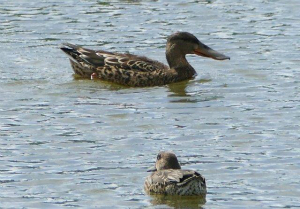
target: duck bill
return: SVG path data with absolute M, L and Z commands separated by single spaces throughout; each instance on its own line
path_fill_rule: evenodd
M 228 59 L 228 60 L 231 58 L 214 50 L 207 46 L 207 45 L 200 43 L 198 48 L 194 50 L 194 54 L 205 57 L 211 58 L 217 60 L 224 60 Z
M 156 167 L 154 166 L 150 167 L 147 169 L 147 172 L 153 172 L 157 171 Z

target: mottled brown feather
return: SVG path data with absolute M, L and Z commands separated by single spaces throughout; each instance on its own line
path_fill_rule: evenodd
M 173 153 L 165 152 L 160 152 L 157 157 L 156 168 L 172 167 L 172 163 L 175 167 L 179 167 L 178 169 L 171 169 L 173 168 L 158 170 L 156 171 L 146 178 L 144 185 L 145 191 L 150 194 L 157 194 L 178 195 L 186 196 L 197 195 L 206 195 L 206 184 L 205 179 L 202 175 L 195 171 L 189 170 L 181 170 L 180 167 L 175 161 L 177 161 L 176 157 Z
M 96 78 L 113 82 L 124 85 L 140 87 L 149 86 L 158 86 L 181 81 L 193 78 L 197 73 L 187 61 L 185 57 L 186 54 L 195 54 L 221 60 L 230 58 L 211 49 L 202 43 L 192 34 L 185 32 L 178 32 L 169 36 L 166 47 L 166 56 L 169 66 L 142 56 L 138 56 L 127 53 L 128 54 L 115 53 L 99 50 L 94 50 L 83 48 L 79 46 L 67 43 L 60 47 L 70 58 L 72 67 L 75 73 L 76 74 L 82 77 L 95 79 Z M 196 54 L 195 50 L 199 50 Z

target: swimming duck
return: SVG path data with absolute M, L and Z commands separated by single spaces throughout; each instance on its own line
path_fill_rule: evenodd
M 195 171 L 189 170 L 182 170 L 180 165 L 175 154 L 170 152 L 163 152 L 158 153 L 155 168 L 150 169 L 149 171 L 154 171 L 151 175 L 147 177 L 144 184 L 144 188 L 147 194 L 153 194 L 179 195 L 183 196 L 205 196 L 207 191 L 206 190 L 206 184 L 205 179 L 202 175 Z
M 218 60 L 225 60 L 230 58 L 214 50 L 202 43 L 193 35 L 187 32 L 178 32 L 168 37 L 166 48 L 166 56 L 169 67 L 164 64 L 145 57 L 128 54 L 114 53 L 101 50 L 94 50 L 83 48 L 79 46 L 68 43 L 63 44 L 60 48 L 69 56 L 72 68 L 77 75 L 86 78 L 96 78 L 117 83 L 122 85 L 138 87 L 153 86 L 158 86 L 181 81 L 193 78 L 196 74 L 195 70 L 188 62 L 186 58 L 186 54 L 194 54 L 205 57 L 209 57 Z

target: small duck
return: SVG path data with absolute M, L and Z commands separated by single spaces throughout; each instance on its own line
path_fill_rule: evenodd
M 144 184 L 144 188 L 147 194 L 179 195 L 182 196 L 205 196 L 207 192 L 205 179 L 202 175 L 197 172 L 190 170 L 182 170 L 180 165 L 175 154 L 170 152 L 166 152 L 162 151 L 157 156 L 155 167 L 147 171 L 154 171 L 151 175 L 147 177 Z
M 96 78 L 128 86 L 137 87 L 158 86 L 181 81 L 193 78 L 196 74 L 195 70 L 188 62 L 186 58 L 186 54 L 194 54 L 205 57 L 209 57 L 218 60 L 225 60 L 230 58 L 210 48 L 201 42 L 193 35 L 187 32 L 178 32 L 168 37 L 166 48 L 166 56 L 169 66 L 142 56 L 138 56 L 130 54 L 113 53 L 101 50 L 94 50 L 83 48 L 79 46 L 68 43 L 63 44 L 60 48 L 70 57 L 71 65 L 76 75 L 86 78 L 96 79 Z

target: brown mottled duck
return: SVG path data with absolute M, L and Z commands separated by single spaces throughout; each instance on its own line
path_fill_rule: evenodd
M 100 50 L 94 50 L 83 48 L 79 46 L 67 43 L 63 44 L 60 48 L 69 56 L 75 74 L 85 78 L 96 78 L 128 86 L 140 87 L 151 86 L 158 86 L 181 81 L 193 78 L 196 74 L 195 70 L 188 62 L 185 56 L 188 54 L 194 54 L 205 57 L 209 57 L 218 60 L 225 60 L 230 58 L 214 50 L 202 43 L 193 35 L 187 32 L 178 32 L 168 37 L 166 48 L 166 56 L 169 67 L 162 63 L 146 58 L 146 57 L 129 54 L 114 53 Z
M 157 156 L 155 167 L 148 171 L 154 171 L 151 175 L 147 177 L 144 184 L 144 188 L 147 194 L 153 194 L 176 195 L 185 196 L 200 196 L 205 197 L 207 191 L 206 186 L 205 178 L 195 171 L 191 170 L 182 170 L 180 165 L 175 154 L 170 152 L 160 152 Z

